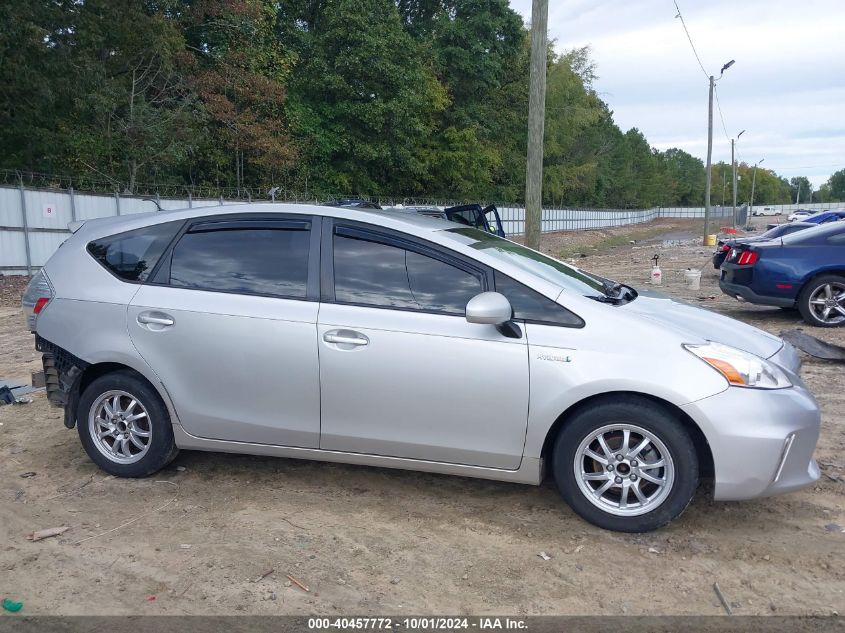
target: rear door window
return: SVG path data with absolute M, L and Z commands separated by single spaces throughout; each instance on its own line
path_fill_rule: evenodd
M 483 291 L 483 274 L 456 266 L 431 256 L 395 245 L 341 234 L 334 234 L 334 266 L 335 300 L 342 303 L 437 312 L 464 316 L 466 305 L 471 298 Z
M 94 240 L 88 244 L 87 250 L 98 262 L 120 279 L 133 282 L 144 282 L 183 223 L 179 221 L 158 224 Z
M 212 291 L 294 298 L 306 298 L 307 288 L 310 230 L 310 223 L 301 221 L 263 221 L 258 223 L 246 221 L 210 222 L 193 226 L 175 245 L 171 257 L 169 282 L 172 286 Z

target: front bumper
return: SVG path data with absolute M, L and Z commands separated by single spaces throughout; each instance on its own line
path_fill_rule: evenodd
M 732 500 L 756 498 L 793 491 L 812 484 L 819 478 L 820 472 L 813 455 L 819 435 L 820 415 L 818 403 L 796 375 L 794 387 L 788 389 L 768 390 L 731 387 L 718 394 L 683 406 L 683 410 L 699 425 L 707 440 L 713 456 L 715 484 L 714 497 L 720 500 Z

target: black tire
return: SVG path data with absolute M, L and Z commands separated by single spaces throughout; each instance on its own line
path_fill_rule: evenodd
M 97 378 L 82 392 L 77 411 L 77 428 L 81 442 L 88 456 L 104 471 L 114 476 L 132 478 L 145 477 L 158 471 L 172 461 L 178 453 L 174 440 L 172 425 L 166 406 L 157 392 L 142 378 L 130 371 L 117 371 Z M 92 436 L 89 417 L 96 402 L 105 394 L 113 391 L 124 392 L 138 401 L 146 412 L 145 432 L 149 432 L 148 444 L 145 454 L 132 463 L 121 463 L 110 458 L 99 449 L 95 443 L 99 441 Z
M 845 316 L 839 315 L 838 320 L 834 319 L 825 321 L 820 318 L 811 307 L 810 301 L 814 294 L 820 289 L 829 284 L 838 284 L 845 287 L 845 276 L 832 274 L 830 275 L 823 275 L 812 280 L 806 284 L 799 295 L 797 306 L 804 321 L 813 326 L 820 327 L 838 327 L 845 326 Z
M 699 471 L 697 454 L 692 440 L 678 417 L 662 406 L 647 399 L 634 396 L 620 396 L 597 402 L 579 410 L 565 422 L 555 442 L 552 458 L 554 477 L 560 493 L 573 510 L 588 522 L 607 530 L 636 533 L 654 530 L 665 525 L 679 516 L 689 504 L 698 485 Z M 674 481 L 654 508 L 638 515 L 620 516 L 600 507 L 590 500 L 579 484 L 579 478 L 575 473 L 575 460 L 580 444 L 601 428 L 614 424 L 625 424 L 643 429 L 663 444 L 672 460 L 674 471 Z M 624 494 L 637 504 L 633 491 Z M 640 474 L 641 480 L 638 485 L 650 486 Z M 621 496 L 620 492 L 611 491 L 606 494 Z M 628 477 L 635 473 L 628 468 Z M 595 462 L 600 473 L 602 466 Z M 609 448 L 617 448 L 608 441 Z M 666 473 L 658 469 L 650 472 Z

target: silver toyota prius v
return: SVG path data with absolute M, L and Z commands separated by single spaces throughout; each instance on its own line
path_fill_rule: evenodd
M 120 477 L 144 477 L 166 466 L 181 449 L 245 453 L 427 471 L 539 485 L 548 473 L 571 508 L 586 520 L 606 529 L 634 532 L 656 529 L 677 517 L 690 502 L 701 478 L 712 478 L 716 500 L 748 499 L 797 490 L 820 477 L 813 455 L 820 427 L 819 407 L 799 376 L 799 358 L 790 344 L 751 326 L 655 293 L 615 283 L 481 230 L 415 214 L 282 204 L 223 206 L 101 219 L 70 225 L 74 232 L 32 279 L 22 302 L 44 364 L 50 401 L 65 409 L 64 425 L 76 428 L 85 451 L 102 470 Z

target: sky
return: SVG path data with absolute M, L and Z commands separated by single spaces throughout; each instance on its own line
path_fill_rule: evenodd
M 722 65 L 734 58 L 736 62 L 715 85 L 725 125 L 714 102 L 713 162 L 730 162 L 730 138 L 745 130 L 736 145 L 738 160 L 767 167 L 788 178 L 805 175 L 816 189 L 834 172 L 845 166 L 845 0 L 676 0 L 707 75 L 698 64 L 672 0 L 549 0 L 549 36 L 558 52 L 589 45 L 599 76 L 594 88 L 614 112 L 614 119 L 623 131 L 637 126 L 656 149 L 680 148 L 704 160 L 706 156 L 708 75 L 718 76 Z M 511 0 L 511 6 L 530 22 L 531 0 Z

